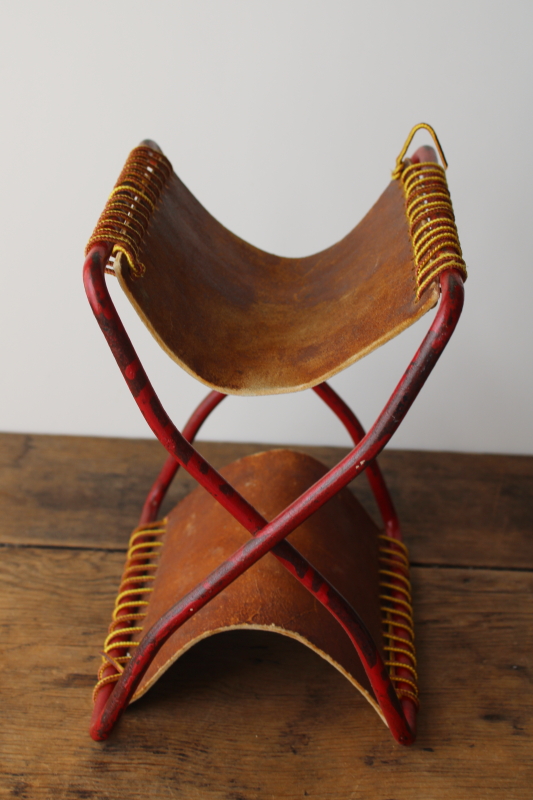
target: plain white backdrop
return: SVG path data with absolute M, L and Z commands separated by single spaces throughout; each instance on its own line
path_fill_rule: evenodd
M 2 4 L 0 15 L 1 112 L 1 361 L 0 428 L 7 431 L 151 437 L 124 383 L 85 300 L 81 279 L 84 246 L 130 149 L 144 138 L 156 139 L 187 186 L 215 217 L 240 236 L 263 249 L 286 256 L 305 255 L 327 247 L 351 230 L 385 188 L 396 156 L 413 124 L 427 120 L 437 129 L 450 165 L 448 177 L 469 276 L 464 316 L 451 343 L 392 444 L 396 447 L 533 454 L 531 415 L 533 388 L 532 150 L 531 146 L 533 5 L 529 0 L 449 0 L 445 3 L 428 0 L 93 0 L 21 0 Z M 345 432 L 313 393 L 226 400 L 202 431 L 202 438 L 319 444 L 347 444 Z M 397 382 L 428 325 L 430 317 L 331 381 L 368 426 Z M 207 390 L 164 356 L 114 286 L 113 295 L 159 395 L 180 426 Z

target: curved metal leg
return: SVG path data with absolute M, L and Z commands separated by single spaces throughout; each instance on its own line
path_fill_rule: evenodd
M 260 558 L 271 550 L 286 563 L 287 568 L 324 604 L 343 626 L 356 647 L 391 731 L 401 743 L 410 744 L 415 736 L 408 724 L 382 660 L 362 623 L 333 588 L 291 548 L 283 539 L 365 468 L 365 464 L 375 458 L 391 437 L 410 407 L 444 348 L 459 318 L 463 300 L 462 281 L 453 271 L 442 276 L 443 298 L 432 326 L 406 373 L 373 427 L 349 455 L 272 521 L 267 524 L 260 516 L 192 447 L 172 424 L 154 392 L 109 297 L 102 273 L 110 250 L 105 245 L 95 245 L 86 260 L 84 274 L 87 292 L 93 310 L 129 386 L 147 422 L 167 449 L 254 537 L 240 548 L 200 585 L 179 602 L 146 634 L 115 687 L 101 715 L 93 716 L 92 735 L 98 739 L 106 737 L 129 701 L 154 654 L 178 627 Z
M 418 708 L 418 699 L 413 694 L 413 675 L 411 671 L 416 665 L 414 650 L 414 633 L 405 626 L 405 619 L 402 619 L 407 594 L 403 577 L 393 575 L 395 565 L 403 556 L 400 552 L 395 556 L 389 556 L 393 569 L 388 565 L 387 583 L 398 588 L 389 596 L 393 609 L 400 613 L 395 615 L 396 622 L 403 624 L 402 628 L 394 627 L 389 631 L 397 640 L 390 643 L 397 678 L 404 678 L 406 683 L 399 681 L 400 701 L 410 728 L 415 731 Z M 377 503 L 385 528 L 385 534 L 392 539 L 402 542 L 401 530 L 394 505 L 377 460 L 374 460 L 367 465 L 365 473 Z M 365 437 L 365 430 L 351 409 L 326 382 L 312 388 L 331 409 L 345 426 L 356 446 Z M 396 547 L 391 542 L 389 547 Z
M 153 485 L 145 501 L 139 522 L 139 526 L 156 520 L 158 515 L 160 506 L 170 485 L 181 465 L 173 455 L 169 455 L 161 471 Z M 183 437 L 192 445 L 200 428 L 209 415 L 220 403 L 227 396 L 217 391 L 211 391 L 204 399 L 195 410 L 183 429 Z
M 398 517 L 377 460 L 367 466 L 365 473 L 372 490 L 382 517 L 386 534 L 400 539 Z M 157 520 L 160 506 L 172 481 L 181 466 L 173 456 L 169 456 L 147 496 L 138 525 L 144 524 Z M 355 446 L 366 436 L 364 429 L 352 410 L 328 384 L 325 382 L 312 388 L 331 409 L 345 426 Z M 192 445 L 198 432 L 205 420 L 227 395 L 213 390 L 204 399 L 195 410 L 183 429 L 183 436 Z
M 367 465 L 365 473 L 377 503 L 385 528 L 386 534 L 392 537 L 401 539 L 398 517 L 391 497 L 378 463 L 374 460 Z M 352 410 L 333 389 L 330 385 L 325 382 L 314 387 L 314 391 L 330 408 L 344 425 L 353 441 L 354 445 L 358 445 L 366 435 L 365 430 Z

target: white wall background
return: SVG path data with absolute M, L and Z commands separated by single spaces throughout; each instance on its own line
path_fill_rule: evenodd
M 470 270 L 465 311 L 453 340 L 392 444 L 397 447 L 524 453 L 533 453 L 531 411 L 533 391 L 532 250 L 532 77 L 533 5 L 530 0 L 370 0 L 47 0 L 21 0 L 1 5 L 0 32 L 2 158 L 0 169 L 2 390 L 0 396 L 1 430 L 150 437 L 92 317 L 81 283 L 83 248 L 130 149 L 146 136 L 157 140 L 188 187 L 219 220 L 243 238 L 268 251 L 290 256 L 314 253 L 346 235 L 386 187 L 397 154 L 412 124 L 423 120 L 435 125 L 450 164 L 448 176 L 465 257 Z M 347 443 L 343 430 L 312 392 L 287 396 L 227 400 L 202 431 L 202 438 L 324 444 Z M 332 381 L 368 426 L 393 388 L 429 323 L 429 318 Z M 155 387 L 180 426 L 206 390 L 166 358 L 114 289 L 117 302 Z

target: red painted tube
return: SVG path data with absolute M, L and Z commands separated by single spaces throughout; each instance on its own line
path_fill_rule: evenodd
M 402 539 L 397 514 L 391 497 L 380 468 L 375 459 L 366 466 L 365 474 L 377 503 L 383 521 L 386 534 L 394 538 Z M 335 414 L 344 425 L 353 440 L 354 445 L 358 445 L 365 436 L 365 430 L 352 410 L 333 389 L 330 385 L 325 382 L 312 388 Z
M 257 530 L 257 513 L 192 446 L 171 422 L 151 385 L 112 302 L 103 276 L 104 267 L 112 247 L 102 244 L 93 246 L 84 264 L 84 281 L 87 294 L 92 309 L 134 398 L 141 412 L 152 430 L 168 452 L 247 529 Z
M 139 526 L 156 521 L 160 506 L 172 481 L 180 467 L 179 462 L 170 454 L 164 464 L 145 501 L 139 521 Z M 195 410 L 183 429 L 183 437 L 192 444 L 200 428 L 211 412 L 227 396 L 219 392 L 213 390 L 204 399 Z M 98 693 L 93 711 L 97 715 L 101 713 L 114 687 L 113 684 L 105 684 Z M 113 674 L 116 670 L 110 664 L 102 674 L 102 678 Z M 124 653 L 124 649 L 111 650 L 109 654 L 113 659 Z
M 372 460 L 364 471 L 377 503 L 384 525 L 386 535 L 402 541 L 401 529 L 395 508 L 377 460 Z M 356 416 L 350 408 L 326 382 L 312 388 L 337 416 L 347 429 L 355 445 L 359 444 L 365 435 L 364 429 Z M 418 705 L 409 696 L 403 696 L 400 701 L 407 721 L 411 730 L 415 733 Z M 401 591 L 392 593 L 392 598 L 400 601 L 396 605 L 397 609 L 401 611 L 401 603 L 405 599 Z M 400 663 L 411 665 L 411 659 L 401 653 L 396 653 L 396 660 Z M 412 677 L 409 670 L 397 667 L 397 676 L 409 679 Z M 401 586 L 401 582 L 388 578 L 391 582 Z M 395 635 L 401 636 L 403 631 L 395 630 Z M 403 688 L 410 690 L 411 686 L 403 684 Z
M 378 420 L 359 446 L 259 533 L 256 526 L 263 521 L 257 513 L 183 438 L 170 422 L 148 380 L 114 308 L 103 279 L 103 267 L 109 254 L 109 247 L 96 245 L 88 256 L 84 271 L 87 293 L 95 314 L 135 398 L 145 417 L 160 440 L 191 474 L 254 534 L 255 538 L 241 547 L 203 582 L 172 608 L 145 636 L 115 687 L 102 713 L 94 715 L 91 733 L 95 739 L 105 738 L 129 701 L 153 656 L 168 637 L 188 618 L 271 549 L 285 563 L 285 559 L 279 551 L 282 547 L 287 555 L 286 566 L 316 596 L 344 627 L 359 653 L 387 722 L 398 741 L 409 745 L 415 736 L 408 725 L 382 661 L 367 631 L 348 604 L 283 539 L 312 513 L 363 470 L 366 462 L 374 458 L 388 441 L 405 415 L 444 348 L 459 318 L 463 298 L 461 277 L 451 272 L 442 276 L 443 298 L 434 322 L 420 349 Z
M 153 485 L 145 501 L 139 522 L 139 526 L 156 520 L 158 515 L 160 506 L 172 481 L 180 467 L 180 464 L 173 455 L 169 455 L 159 475 Z M 209 415 L 227 395 L 216 391 L 211 391 L 194 411 L 183 430 L 183 437 L 192 445 L 200 428 Z
M 387 534 L 401 538 L 397 516 L 389 493 L 377 461 L 372 461 L 365 471 L 381 513 Z M 169 456 L 160 474 L 156 480 L 145 502 L 139 525 L 145 524 L 156 520 L 160 505 L 168 489 L 180 466 L 173 456 Z M 325 382 L 313 388 L 334 412 L 345 426 L 352 438 L 354 444 L 358 444 L 365 435 L 365 431 L 354 413 L 329 385 Z M 193 413 L 183 430 L 183 436 L 192 444 L 203 422 L 227 395 L 213 390 L 202 402 Z M 410 699 L 404 698 L 401 702 L 407 717 L 411 722 L 410 726 L 413 730 L 416 717 L 416 707 Z M 99 690 L 103 695 L 100 699 L 99 706 L 102 709 L 113 688 L 112 684 Z M 113 673 L 111 667 L 108 674 Z
M 366 469 L 365 473 L 379 508 L 387 534 L 401 540 L 401 534 L 396 512 L 378 463 L 375 459 Z M 146 499 L 140 519 L 139 526 L 156 520 L 161 503 L 180 466 L 173 456 L 169 456 Z M 345 426 L 356 446 L 366 434 L 363 427 L 351 409 L 325 381 L 313 389 L 334 412 Z M 195 410 L 183 430 L 183 436 L 192 444 L 202 424 L 209 415 L 226 396 L 220 392 L 212 391 Z M 404 697 L 400 701 L 410 728 L 415 731 L 417 706 L 411 699 Z M 97 714 L 101 713 L 114 687 L 110 684 L 100 690 Z M 398 670 L 398 675 L 409 678 L 409 671 Z M 399 653 L 396 659 L 410 663 L 406 657 Z M 110 667 L 107 673 L 112 674 L 114 668 Z M 115 652 L 110 654 L 115 658 Z M 399 594 L 400 601 L 403 596 Z
M 400 539 L 398 518 L 390 495 L 377 461 L 375 461 L 367 466 L 365 473 L 374 495 L 384 523 L 386 534 Z M 173 456 L 169 456 L 148 495 L 141 514 L 139 526 L 156 520 L 160 506 L 172 481 L 181 466 Z M 344 425 L 356 446 L 364 437 L 365 431 L 355 414 L 330 385 L 325 382 L 312 388 L 337 416 Z M 227 395 L 213 390 L 203 400 L 195 410 L 183 429 L 183 437 L 192 445 L 200 428 L 210 414 Z
M 387 722 L 398 741 L 407 744 L 413 742 L 413 732 L 408 725 L 382 661 L 368 633 L 348 604 L 283 539 L 312 513 L 364 469 L 365 463 L 377 455 L 397 428 L 445 346 L 459 318 L 463 296 L 460 277 L 452 273 L 442 276 L 443 299 L 435 320 L 419 351 L 377 422 L 358 447 L 274 520 L 259 531 L 263 519 L 184 439 L 170 422 L 148 380 L 114 308 L 103 279 L 103 268 L 109 253 L 109 247 L 96 245 L 86 260 L 84 274 L 87 293 L 92 307 L 118 363 L 142 412 L 159 439 L 174 457 L 255 536 L 170 610 L 145 636 L 115 687 L 102 713 L 93 715 L 91 733 L 95 739 L 105 738 L 128 703 L 153 656 L 173 631 L 271 549 L 290 570 L 330 611 L 344 627 L 359 653 Z
M 451 322 L 453 322 L 453 326 L 449 329 L 448 334 L 443 337 L 438 335 L 437 337 L 430 335 L 433 333 L 441 334 L 443 332 L 439 330 L 439 326 L 434 323 L 432 329 L 426 338 L 423 346 L 417 355 L 410 369 L 408 370 L 404 379 L 404 383 L 408 383 L 408 387 L 411 391 L 412 396 L 409 400 L 409 402 L 406 402 L 407 398 L 405 397 L 402 398 L 398 396 L 399 394 L 399 390 L 401 387 L 401 383 L 391 400 L 392 401 L 393 399 L 400 400 L 400 405 L 404 406 L 403 412 L 396 422 L 395 421 L 391 429 L 390 423 L 384 426 L 385 430 L 384 431 L 386 437 L 385 442 L 389 439 L 392 434 L 393 430 L 395 430 L 401 419 L 406 412 L 410 404 L 418 392 L 426 377 L 423 374 L 425 370 L 427 375 L 429 374 L 429 370 L 432 366 L 432 362 L 434 363 L 440 354 L 440 352 L 444 347 L 448 337 L 449 337 L 457 320 L 453 321 L 451 317 L 448 321 L 448 328 Z M 348 475 L 348 479 L 344 480 L 347 475 L 342 475 L 341 471 L 343 466 L 348 466 L 347 462 L 351 459 L 352 461 L 356 461 L 357 457 L 361 455 L 360 448 L 356 448 L 348 458 L 343 460 L 340 465 L 329 473 L 329 476 L 327 475 L 313 487 L 300 498 L 295 504 L 292 504 L 290 508 L 286 510 L 283 514 L 278 517 L 278 521 L 282 520 L 279 518 L 285 517 L 286 519 L 286 523 L 291 526 L 289 531 L 289 529 L 283 531 L 282 529 L 279 539 L 283 538 L 283 536 L 288 534 L 292 530 L 305 518 L 312 512 L 313 508 L 313 503 L 308 501 L 314 500 L 316 508 L 328 499 L 331 495 L 328 490 L 329 489 L 334 488 L 332 493 L 334 494 L 338 489 L 332 487 L 331 482 L 328 487 L 328 477 L 335 473 L 341 478 L 343 485 L 348 482 L 348 480 L 351 480 L 358 471 L 361 471 L 362 464 L 355 463 L 355 468 L 352 475 Z M 400 728 L 405 727 L 405 724 L 402 725 L 402 722 L 405 723 L 405 719 L 403 717 L 403 713 L 401 716 L 404 720 L 393 719 L 394 716 L 398 716 L 392 713 L 392 717 L 390 714 L 387 714 L 387 704 L 382 696 L 382 694 L 379 690 L 379 686 L 376 692 L 376 685 L 374 688 L 379 701 L 380 700 L 383 701 L 383 709 L 386 716 L 389 717 L 390 715 L 391 719 L 388 720 L 392 730 L 400 741 L 404 740 L 403 741 L 407 743 L 408 739 L 412 740 L 412 736 L 405 737 L 401 735 L 401 731 Z M 311 510 L 307 509 L 307 511 L 302 519 L 298 520 L 298 514 L 295 515 L 294 512 L 298 505 L 302 506 L 302 500 L 307 503 L 308 507 L 310 506 Z M 426 361 L 426 365 L 426 370 L 422 369 L 422 382 L 419 382 L 414 374 L 414 367 L 421 366 L 423 361 Z M 230 581 L 235 579 L 238 575 L 252 563 L 253 563 L 257 560 L 257 556 L 250 563 L 242 562 L 241 563 L 237 570 L 237 573 L 233 575 L 230 579 Z M 210 596 L 207 596 L 207 591 L 209 587 L 204 585 L 203 597 L 198 598 L 200 603 L 199 608 L 209 600 L 211 596 L 215 596 L 209 593 Z M 238 496 L 238 502 L 236 497 L 232 498 L 239 503 L 242 502 L 248 508 L 242 509 L 246 512 L 244 513 L 255 512 L 243 499 Z M 108 336 L 108 340 L 111 339 L 110 343 L 113 350 L 113 344 L 119 344 L 116 338 L 113 343 L 114 336 L 109 335 L 109 331 L 106 331 L 104 325 L 101 325 Z M 121 713 L 122 707 L 121 703 L 113 702 L 109 705 L 115 706 L 115 711 L 117 711 L 117 716 Z M 376 433 L 376 428 L 378 427 L 378 423 L 383 420 L 384 416 L 389 409 L 387 407 L 378 420 L 372 432 Z M 424 345 L 429 345 L 427 344 L 432 344 L 432 349 L 436 357 L 431 358 L 431 352 L 426 348 L 426 353 L 421 352 L 424 350 Z M 313 495 L 313 489 L 317 489 L 320 487 L 322 491 L 322 496 L 320 499 Z M 127 337 L 124 331 L 123 336 L 126 337 L 125 340 L 126 348 L 133 350 L 133 356 L 136 360 L 135 354 Z M 120 686 L 117 686 L 113 694 L 112 699 L 118 701 L 119 699 L 117 690 Z M 322 601 L 326 607 L 329 607 L 330 611 L 334 612 L 332 608 L 332 604 L 330 601 L 329 603 Z M 216 586 L 216 593 L 222 589 L 228 583 L 224 583 L 224 585 Z M 123 370 L 125 373 L 126 379 L 128 379 L 128 369 L 125 364 Z M 361 653 L 360 647 L 357 647 L 358 651 L 359 651 L 364 664 L 365 662 L 364 653 Z M 385 681 L 386 685 L 388 682 L 388 687 L 389 693 L 392 688 L 389 681 Z M 148 636 L 143 639 L 145 646 L 148 644 Z M 120 682 L 121 685 L 127 682 L 123 680 L 126 676 L 126 672 Z M 326 583 L 324 588 L 328 591 L 331 591 L 331 587 L 328 587 Z M 222 571 L 229 563 L 230 559 L 226 564 L 221 566 Z M 102 727 L 99 725 L 99 731 L 100 735 L 103 733 Z M 293 512 L 292 519 L 286 517 L 292 512 Z M 113 316 L 112 315 L 113 311 L 115 313 L 111 303 L 111 312 L 112 312 L 109 316 Z M 121 353 L 120 351 L 120 347 L 118 347 L 118 356 L 120 357 Z M 264 552 L 268 551 L 270 545 L 267 544 L 267 546 Z M 110 714 L 104 713 L 103 717 L 109 717 Z M 174 626 L 177 627 L 180 623 L 178 619 L 176 619 L 177 625 Z M 137 659 L 140 654 L 138 650 L 135 659 Z M 122 341 L 122 345 L 124 345 L 124 340 L 122 336 L 120 337 Z M 259 557 L 265 553 L 261 552 L 260 554 L 255 554 Z M 157 407 L 158 400 L 157 403 L 152 403 L 153 406 Z M 106 288 L 104 283 L 104 294 L 106 294 Z M 373 681 L 371 674 L 370 676 L 373 684 L 375 679 L 375 675 Z M 144 375 L 145 382 L 147 382 L 146 376 Z M 209 577 L 214 577 L 216 573 L 212 573 L 214 574 Z M 462 301 L 462 290 L 461 292 L 461 303 Z M 305 585 L 306 581 L 301 580 Z M 270 527 L 275 523 L 271 523 L 269 527 Z M 286 542 L 283 546 L 288 546 Z M 341 623 L 342 625 L 342 620 L 338 617 Z M 121 328 L 120 320 L 118 320 L 120 326 Z M 109 710 L 111 713 L 112 711 L 111 707 Z M 393 711 L 390 708 L 388 712 Z M 117 353 L 115 353 L 118 361 Z M 138 365 L 142 371 L 140 364 Z M 390 427 L 390 431 L 386 430 Z M 376 455 L 378 451 L 376 447 Z M 222 476 L 218 476 L 219 480 Z M 233 512 L 236 517 L 238 515 Z M 131 663 L 128 668 L 130 670 Z M 103 718 L 100 722 L 104 722 Z M 98 731 L 94 731 L 95 735 Z M 146 669 L 146 664 L 143 668 Z M 132 690 L 133 692 L 135 687 L 134 686 Z M 105 247 L 103 255 L 105 254 Z M 119 334 L 120 334 L 120 329 L 118 330 Z M 314 572 L 313 569 L 309 571 Z M 175 611 L 178 610 L 176 606 Z M 114 716 L 112 712 L 111 714 L 111 716 Z M 138 404 L 142 407 L 141 403 Z M 420 364 L 416 363 L 420 361 Z M 392 405 L 389 403 L 389 407 Z M 161 409 L 160 411 L 160 417 L 161 415 Z M 352 468 L 354 465 L 352 462 Z M 138 678 L 140 680 L 140 674 Z M 118 705 L 121 708 L 117 708 Z M 457 293 L 455 291 L 455 296 Z M 455 304 L 457 307 L 457 302 Z M 456 316 L 458 319 L 458 314 Z M 437 319 L 439 316 L 437 314 Z M 430 341 L 433 339 L 435 341 Z M 417 382 L 419 384 L 417 387 Z M 413 394 L 413 389 L 415 390 Z M 345 615 L 340 615 L 341 617 Z M 160 646 L 162 642 L 158 645 Z M 130 698 L 127 698 L 126 700 L 126 701 Z M 106 708 L 106 713 L 108 710 Z M 99 736 L 96 738 L 101 738 Z M 319 595 L 319 592 L 316 593 Z M 455 299 L 457 300 L 457 296 Z M 109 298 L 110 304 L 111 302 Z M 114 332 L 116 333 L 116 329 Z M 346 628 L 346 626 L 342 626 Z M 111 721 L 110 719 L 107 721 Z M 426 358 L 423 357 L 426 356 Z M 398 405 L 398 403 L 395 404 Z M 374 445 L 375 448 L 375 442 Z M 257 514 L 257 512 L 254 513 Z M 200 587 L 197 588 L 200 589 Z M 312 593 L 315 594 L 315 592 Z
M 407 726 L 386 669 L 371 637 L 357 614 L 338 592 L 287 542 L 280 541 L 276 546 L 266 545 L 284 565 L 337 619 L 356 647 L 382 710 L 394 735 L 406 744 L 412 742 L 412 735 Z M 170 422 L 149 382 L 118 317 L 106 287 L 101 266 L 108 254 L 104 248 L 96 254 L 97 264 L 88 256 L 84 273 L 87 291 L 92 307 L 125 378 L 145 417 L 160 440 L 165 444 L 164 435 L 182 445 L 184 438 Z M 200 461 L 200 469 L 195 475 L 188 462 L 181 462 L 215 498 L 217 494 L 213 487 L 213 478 L 218 489 L 227 499 L 225 506 L 252 534 L 267 525 L 267 521 L 214 470 L 191 448 Z M 124 677 L 114 687 L 110 684 L 102 688 L 97 697 L 93 711 L 91 734 L 96 739 L 105 738 L 111 728 L 104 733 L 102 726 L 110 709 L 114 706 L 118 718 L 124 707 L 114 702 L 119 696 L 118 687 L 123 685 Z M 201 607 L 212 598 L 205 584 L 197 587 L 199 593 L 197 609 Z M 233 580 L 246 569 L 247 565 L 238 566 Z M 95 286 L 98 291 L 99 305 L 93 305 Z M 137 395 L 139 387 L 144 391 L 143 402 L 139 402 Z M 168 420 L 167 431 L 160 430 L 164 419 Z M 132 372 L 135 376 L 135 386 L 130 383 Z M 128 697 L 124 699 L 125 706 L 130 701 Z M 176 451 L 172 457 L 179 457 Z M 182 624 L 178 618 L 176 625 Z

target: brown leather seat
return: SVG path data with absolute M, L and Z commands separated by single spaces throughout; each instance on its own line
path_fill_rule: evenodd
M 204 384 L 227 394 L 256 395 L 300 391 L 325 380 L 404 330 L 437 303 L 438 281 L 433 282 L 418 301 L 416 297 L 416 274 L 401 182 L 393 180 L 367 215 L 344 239 L 320 253 L 303 258 L 281 258 L 251 246 L 226 229 L 209 214 L 174 173 L 168 177 L 139 250 L 139 260 L 145 268 L 142 277 L 134 277 L 123 254 L 116 256 L 115 271 L 125 292 L 154 337 L 176 362 Z
M 212 634 L 233 629 L 263 629 L 283 634 L 302 642 L 332 664 L 355 685 L 380 713 L 374 694 L 356 651 L 346 634 L 325 608 L 281 566 L 272 554 L 268 554 L 175 632 L 160 650 L 141 681 L 134 698 L 141 697 L 169 666 L 195 643 Z M 287 538 L 309 562 L 320 564 L 321 572 L 341 593 L 360 616 L 383 656 L 382 623 L 379 595 L 379 530 L 349 490 L 345 488 Z M 177 598 L 183 597 L 225 558 L 229 556 L 249 538 L 245 529 L 200 486 L 176 506 L 164 522 L 163 545 L 140 634 L 141 638 L 171 607 Z M 221 473 L 269 521 L 328 471 L 321 463 L 307 455 L 287 450 L 274 450 L 248 456 L 225 467 Z

